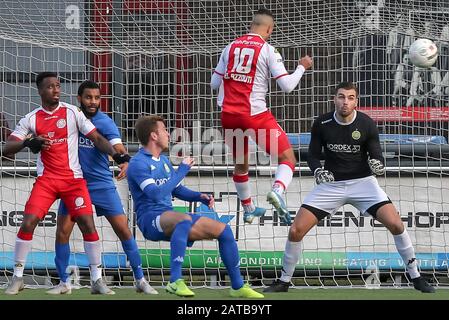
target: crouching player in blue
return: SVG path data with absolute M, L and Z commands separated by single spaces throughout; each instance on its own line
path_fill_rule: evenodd
M 117 191 L 113 181 L 113 175 L 109 168 L 108 156 L 97 149 L 89 139 L 80 134 L 79 149 L 79 159 L 92 201 L 96 209 L 96 214 L 100 216 L 104 215 L 121 241 L 123 249 L 130 263 L 136 282 L 136 291 L 148 294 L 157 294 L 156 290 L 151 287 L 145 280 L 141 264 L 141 259 L 136 242 L 129 229 L 127 219 Z M 130 157 L 122 143 L 118 129 L 113 120 L 99 110 L 100 102 L 100 89 L 97 83 L 88 80 L 82 83 L 78 90 L 78 100 L 86 117 L 91 120 L 99 132 L 108 140 L 119 155 L 125 162 L 120 165 L 121 171 L 117 178 L 119 180 L 126 178 L 126 171 Z M 58 212 L 55 250 L 56 252 L 55 263 L 61 281 L 59 285 L 46 292 L 50 294 L 70 294 L 71 290 L 66 269 L 69 263 L 70 251 L 69 240 L 74 224 L 67 212 L 65 205 L 61 202 Z M 91 291 L 95 294 L 115 294 L 101 279 L 101 260 L 89 267 L 94 278 L 100 279 L 92 284 Z
M 180 184 L 194 163 L 193 159 L 186 157 L 175 171 L 168 158 L 160 153 L 168 148 L 169 142 L 169 134 L 166 129 L 163 117 L 155 116 L 145 116 L 138 119 L 136 123 L 136 133 L 142 147 L 130 161 L 127 174 L 129 186 L 134 202 L 138 226 L 145 238 L 152 241 L 170 241 L 170 282 L 165 289 L 169 292 L 184 297 L 190 297 L 195 295 L 186 285 L 182 277 L 182 266 L 187 246 L 191 246 L 195 240 L 217 239 L 219 243 L 219 251 L 230 278 L 232 287 L 229 294 L 233 297 L 250 298 L 263 298 L 263 295 L 250 288 L 248 284 L 244 284 L 239 268 L 240 259 L 237 245 L 229 225 L 197 214 L 174 212 L 172 204 L 172 196 L 185 201 L 198 202 L 213 207 L 214 201 L 213 197 L 202 193 L 193 191 Z

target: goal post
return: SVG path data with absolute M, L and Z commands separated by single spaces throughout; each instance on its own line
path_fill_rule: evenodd
M 355 81 L 360 90 L 359 107 L 377 122 L 388 173 L 377 179 L 397 208 L 414 244 L 421 272 L 437 286 L 448 287 L 449 233 L 449 146 L 449 5 L 440 0 L 418 1 L 371 0 L 359 1 L 339 0 L 317 1 L 238 1 L 183 0 L 169 1 L 129 0 L 101 0 L 91 1 L 59 0 L 5 1 L 0 4 L 0 112 L 5 120 L 1 125 L 12 129 L 23 116 L 41 103 L 34 82 L 37 72 L 54 71 L 60 75 L 62 90 L 61 100 L 76 105 L 77 86 L 85 79 L 99 81 L 102 94 L 102 109 L 114 119 L 130 152 L 135 154 L 139 145 L 133 129 L 136 119 L 143 114 L 159 114 L 166 118 L 172 141 L 171 160 L 175 166 L 179 163 L 178 153 L 194 155 L 198 163 L 185 180 L 185 184 L 193 189 L 213 194 L 216 200 L 215 209 L 211 211 L 197 203 L 173 202 L 177 211 L 196 212 L 229 224 L 237 240 L 240 252 L 242 274 L 256 285 L 267 285 L 279 274 L 288 230 L 265 198 L 271 187 L 276 166 L 254 143 L 250 143 L 250 184 L 257 204 L 268 209 L 266 216 L 248 225 L 243 223 L 243 214 L 232 179 L 233 163 L 229 150 L 224 146 L 216 95 L 209 87 L 210 76 L 222 50 L 230 41 L 247 32 L 253 12 L 262 7 L 272 10 L 277 25 L 270 41 L 282 54 L 287 70 L 294 71 L 299 58 L 306 53 L 314 58 L 314 67 L 304 75 L 298 88 L 288 94 L 283 93 L 273 79 L 267 99 L 270 109 L 286 132 L 299 160 L 292 182 L 286 194 L 287 205 L 293 217 L 315 182 L 306 164 L 311 124 L 317 116 L 332 109 L 333 90 L 340 81 Z M 295 286 L 397 286 L 408 283 L 403 263 L 395 248 L 393 238 L 382 225 L 348 205 L 324 220 L 303 239 L 303 254 L 292 280 Z M 14 241 L 35 176 L 35 156 L 24 149 L 12 159 L 1 157 L 0 196 L 0 284 L 5 284 L 12 273 Z M 26 268 L 29 284 L 49 285 L 48 279 L 55 280 L 54 251 L 57 202 L 36 230 Z M 182 273 L 193 286 L 230 285 L 219 256 L 217 243 L 213 241 L 198 241 L 187 252 Z M 162 285 L 168 281 L 169 243 L 145 241 L 135 223 L 132 200 L 125 181 L 116 184 L 132 230 L 137 240 L 144 268 L 151 284 Z M 119 240 L 105 218 L 95 218 L 102 244 L 104 270 L 116 286 L 132 285 L 132 274 Z M 415 69 L 406 58 L 409 44 L 417 37 L 428 37 L 437 43 L 440 55 L 433 69 L 426 70 Z M 80 231 L 75 228 L 71 241 L 71 268 L 78 284 L 88 272 Z M 10 131 L 2 130 L 2 138 Z

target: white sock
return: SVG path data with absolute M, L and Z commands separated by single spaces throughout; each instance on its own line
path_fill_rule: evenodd
M 280 164 L 277 169 L 276 172 L 275 177 L 275 181 L 272 187 L 272 190 L 280 195 L 282 195 L 286 188 L 288 188 L 289 184 L 291 183 L 293 176 L 293 172 L 290 166 L 289 166 L 285 164 Z
M 290 282 L 294 272 L 297 263 L 301 254 L 302 250 L 302 241 L 297 242 L 293 242 L 289 240 L 287 240 L 284 254 L 283 259 L 283 266 L 280 280 L 284 282 Z
M 241 201 L 243 208 L 245 212 L 252 212 L 255 210 L 255 206 L 252 201 L 249 180 L 248 173 L 244 173 L 246 174 L 234 174 L 233 177 L 234 182 L 238 196 Z
M 91 280 L 94 282 L 101 278 L 102 274 L 101 261 L 101 250 L 100 245 L 101 245 L 99 240 L 95 241 L 84 241 L 84 245 L 85 251 L 88 257 L 90 268 Z
M 31 250 L 32 244 L 32 240 L 24 240 L 17 237 L 16 240 L 14 251 L 14 259 L 15 263 L 14 270 L 14 276 L 19 277 L 23 277 L 24 268 L 25 268 L 26 259 L 28 254 Z
M 396 247 L 398 252 L 401 256 L 407 268 L 409 274 L 412 279 L 420 277 L 420 274 L 417 267 L 417 263 L 413 246 L 410 238 L 408 233 L 405 228 L 403 233 L 398 235 L 393 235 Z

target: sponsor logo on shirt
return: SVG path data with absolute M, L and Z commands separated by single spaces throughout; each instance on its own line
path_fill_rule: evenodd
M 249 37 L 248 40 L 236 40 L 234 43 L 238 45 L 242 44 L 245 45 L 256 46 L 261 47 L 265 44 L 257 41 L 249 41 Z
M 54 138 L 55 132 L 48 132 L 48 134 L 47 134 L 49 138 L 52 138 L 50 139 Z
M 168 178 L 162 178 L 160 179 L 155 179 L 155 184 L 158 186 L 164 184 L 168 181 Z
M 339 144 L 332 144 L 328 143 L 327 146 L 328 149 L 333 152 L 342 153 L 356 153 L 360 152 L 361 148 L 361 146 L 359 145 Z
M 93 141 L 85 137 L 81 137 L 80 135 L 79 140 L 79 146 L 85 148 L 93 148 L 95 147 Z
M 60 138 L 56 139 L 52 139 L 51 142 L 52 146 L 54 144 L 63 144 L 67 143 L 67 138 Z

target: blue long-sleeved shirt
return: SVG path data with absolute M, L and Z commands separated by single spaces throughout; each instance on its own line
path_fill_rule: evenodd
M 201 193 L 193 191 L 180 184 L 190 169 L 189 165 L 181 164 L 176 171 L 166 156 L 162 155 L 158 158 L 153 157 L 149 152 L 142 148 L 131 159 L 127 172 L 129 188 L 133 199 L 138 222 L 146 213 L 161 213 L 165 211 L 173 210 L 172 201 L 172 196 L 188 201 L 203 201 L 200 197 Z

